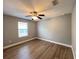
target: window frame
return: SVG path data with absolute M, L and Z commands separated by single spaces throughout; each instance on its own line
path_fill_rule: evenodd
M 28 26 L 28 22 L 18 21 L 18 35 L 19 38 L 26 37 L 28 36 Z M 27 24 L 26 27 L 27 25 L 27 33 L 26 31 L 27 34 L 25 34 L 21 36 L 19 36 L 23 33 L 20 34 L 20 30 L 22 29 L 19 29 L 19 25 L 22 25 L 20 24 L 19 23 L 23 23 Z

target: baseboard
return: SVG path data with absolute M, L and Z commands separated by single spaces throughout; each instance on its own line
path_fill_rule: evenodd
M 53 43 L 60 45 L 66 46 L 67 47 L 71 47 L 69 48 L 73 47 L 70 45 L 57 42 L 49 40 L 42 38 L 37 38 L 45 41 L 47 41 Z
M 73 47 L 72 48 L 71 47 L 74 59 L 76 59 L 76 58 Z
M 38 37 L 36 37 L 26 40 L 15 43 L 11 44 L 7 46 L 4 46 L 3 49 L 6 49 L 17 45 L 30 41 L 37 38 Z

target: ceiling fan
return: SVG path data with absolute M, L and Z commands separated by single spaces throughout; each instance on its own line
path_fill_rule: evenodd
M 43 14 L 38 14 L 38 12 L 34 11 L 29 13 L 31 14 L 26 16 L 27 17 L 32 17 L 32 20 L 35 20 L 42 19 L 41 16 L 46 16 Z M 53 7 L 54 6 L 58 4 L 58 0 L 53 0 L 52 3 Z M 47 9 L 48 10 L 51 8 Z M 45 10 L 44 9 L 44 11 L 45 11 Z
M 31 14 L 25 17 L 32 17 L 32 20 L 42 19 L 41 16 L 46 16 L 43 14 L 38 14 L 38 12 L 34 11 L 29 13 Z

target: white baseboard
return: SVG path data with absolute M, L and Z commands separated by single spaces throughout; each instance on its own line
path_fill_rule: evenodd
M 71 47 L 74 59 L 76 59 L 76 58 L 73 47 L 72 48 Z
M 30 41 L 37 38 L 38 37 L 36 37 L 22 41 L 15 43 L 11 44 L 7 46 L 4 46 L 3 49 L 6 49 L 17 45 Z
M 37 38 L 45 41 L 47 41 L 53 43 L 60 45 L 61 45 L 72 48 L 72 46 L 67 44 L 57 42 L 49 40 L 42 38 Z

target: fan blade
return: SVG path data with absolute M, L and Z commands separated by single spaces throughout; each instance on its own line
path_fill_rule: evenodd
M 39 16 L 46 16 L 43 14 L 39 14 Z
M 26 15 L 28 16 L 24 16 L 27 17 L 31 17 L 33 15 Z
M 43 19 L 41 17 L 37 16 L 39 19 Z

